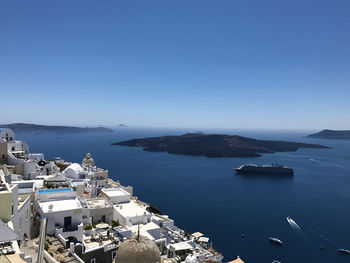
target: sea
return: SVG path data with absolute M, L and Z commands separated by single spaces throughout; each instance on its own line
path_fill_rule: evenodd
M 234 134 L 258 139 L 281 140 L 320 144 L 331 147 L 331 149 L 300 149 L 295 152 L 272 153 L 252 158 L 212 158 L 143 151 L 141 148 L 110 145 L 111 143 L 129 139 L 168 135 L 179 135 L 197 130 L 181 129 L 140 129 L 123 127 L 117 129 L 112 133 L 60 134 L 17 134 L 17 139 L 27 141 L 31 152 L 43 152 L 47 160 L 59 157 L 66 160 L 80 163 L 87 152 L 91 153 L 97 165 L 109 170 L 109 176 L 125 185 L 134 186 L 134 193 L 138 198 L 159 208 L 162 213 L 170 216 L 177 226 L 191 233 L 199 231 L 209 238 L 214 248 L 224 254 L 224 262 L 232 260 L 239 256 L 247 263 L 269 263 L 275 260 L 285 263 L 308 262 L 350 262 L 350 255 L 340 254 L 337 250 L 341 248 L 350 249 L 350 140 L 334 140 L 305 138 L 304 136 L 315 131 L 269 131 L 247 130 L 201 130 L 206 133 Z M 247 163 L 261 164 L 276 163 L 286 165 L 294 168 L 294 177 L 236 175 L 232 169 Z M 268 241 L 268 237 L 276 237 L 285 243 L 281 246 L 277 246 Z M 296 222 L 291 224 L 285 219 L 289 216 Z

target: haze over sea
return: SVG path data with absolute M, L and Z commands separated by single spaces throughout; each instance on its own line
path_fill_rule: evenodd
M 337 253 L 339 247 L 350 248 L 350 231 L 349 227 L 350 217 L 349 205 L 350 201 L 350 141 L 301 138 L 314 131 L 291 131 L 215 130 L 205 131 L 240 135 L 260 139 L 286 140 L 321 144 L 332 147 L 332 149 L 303 149 L 293 152 L 266 154 L 257 158 L 212 158 L 176 155 L 164 153 L 145 152 L 140 148 L 113 146 L 109 143 L 130 139 L 153 136 L 178 135 L 196 130 L 141 129 L 119 128 L 114 133 L 60 134 L 17 134 L 17 138 L 25 141 L 29 144 L 31 152 L 43 152 L 48 160 L 58 156 L 66 160 L 80 163 L 87 152 L 91 152 L 96 164 L 109 170 L 109 176 L 125 185 L 134 186 L 134 194 L 142 200 L 160 208 L 162 212 L 175 220 L 176 225 L 189 232 L 200 231 L 210 238 L 214 245 L 225 257 L 225 262 L 239 255 L 247 262 L 254 263 L 271 262 L 276 259 L 284 263 L 293 262 L 349 262 L 349 256 Z M 273 162 L 294 167 L 295 177 L 243 176 L 234 174 L 232 169 L 246 163 L 266 164 Z M 267 241 L 269 236 L 280 238 L 285 244 L 281 247 L 277 247 Z M 292 228 L 285 219 L 289 215 L 301 227 L 301 231 Z M 325 249 L 320 251 L 320 245 L 324 245 Z M 241 233 L 245 233 L 245 238 L 241 238 Z

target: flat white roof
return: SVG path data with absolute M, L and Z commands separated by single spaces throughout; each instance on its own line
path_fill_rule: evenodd
M 200 242 L 205 242 L 206 244 L 209 240 L 209 238 L 207 237 L 201 237 L 197 240 Z
M 23 187 L 20 185 L 29 185 L 27 186 L 31 185 L 30 187 L 36 186 L 34 187 L 39 188 L 43 188 L 44 182 L 44 180 L 43 179 L 40 179 L 36 180 L 27 180 L 15 181 L 11 181 L 11 184 L 18 184 L 18 187 L 21 188 Z
M 86 199 L 86 202 L 90 210 L 91 209 L 102 208 L 111 207 L 105 199 Z
M 176 244 L 170 244 L 170 246 L 174 248 L 176 251 L 181 250 L 190 250 L 194 248 L 188 243 L 184 241 L 185 242 L 174 243 Z
M 121 188 L 113 188 L 109 189 L 102 189 L 102 190 L 107 196 L 112 197 L 116 197 L 120 196 L 131 195 L 128 192 Z
M 156 224 L 152 222 L 145 224 L 135 225 L 128 227 L 126 227 L 127 229 L 132 231 L 134 235 L 138 233 L 138 229 L 140 229 L 140 235 L 148 238 L 152 240 L 156 239 L 148 232 L 149 230 L 160 229 L 160 227 Z
M 132 217 L 145 215 L 149 215 L 150 213 L 142 206 L 133 201 L 131 201 L 128 203 L 117 205 L 114 206 L 114 209 L 120 214 L 124 217 Z
M 41 208 L 44 213 L 52 213 L 57 212 L 70 210 L 81 209 L 82 207 L 77 197 L 75 199 L 55 200 L 51 201 L 41 202 L 39 203 Z
M 196 232 L 192 234 L 193 237 L 198 238 L 204 236 L 203 234 L 199 232 Z

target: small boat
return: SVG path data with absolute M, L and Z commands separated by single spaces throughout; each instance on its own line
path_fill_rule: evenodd
M 349 254 L 350 256 L 350 250 L 345 249 L 341 248 L 339 248 L 338 251 L 340 253 Z
M 269 236 L 269 240 L 273 243 L 280 245 L 284 244 L 283 243 L 282 241 L 276 238 L 270 237 Z

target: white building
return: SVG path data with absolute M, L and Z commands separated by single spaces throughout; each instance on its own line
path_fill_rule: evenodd
M 64 199 L 44 201 L 36 201 L 36 211 L 40 214 L 41 218 L 47 218 L 47 235 L 54 235 L 58 236 L 58 234 L 65 239 L 70 237 L 74 237 L 81 242 L 83 238 L 82 207 L 78 198 L 74 198 L 72 199 Z
M 91 222 L 92 223 L 96 224 L 100 222 L 111 223 L 113 219 L 113 207 L 108 201 L 103 198 L 94 198 L 90 199 L 85 199 L 85 202 L 89 211 L 89 214 Z
M 101 192 L 101 196 L 105 197 L 108 200 L 112 203 L 115 204 L 127 203 L 130 202 L 130 194 L 125 190 L 121 188 L 108 188 L 106 189 L 102 189 Z
M 24 142 L 15 140 L 15 134 L 11 129 L 5 128 L 0 128 L 0 164 L 4 164 L 17 165 L 23 163 L 26 158 L 27 158 L 29 149 L 28 145 Z
M 0 128 L 0 139 L 2 139 L 8 141 L 15 141 L 15 134 L 11 129 L 7 128 Z
M 151 221 L 160 226 L 161 227 L 168 228 L 173 230 L 174 228 L 174 220 L 170 219 L 167 215 L 152 215 Z
M 43 188 L 44 184 L 44 180 L 42 179 L 37 179 L 35 180 L 22 180 L 18 181 L 12 180 L 11 183 L 13 185 L 18 185 L 18 193 L 21 194 L 31 194 L 35 192 L 36 190 L 41 189 Z
M 129 203 L 125 203 L 117 205 L 114 206 L 114 220 L 119 222 L 122 226 L 130 226 L 138 224 L 145 224 L 151 221 L 151 213 L 150 213 L 142 206 L 134 201 L 130 201 Z
M 0 169 L 0 219 L 4 221 L 5 223 L 12 222 L 15 232 L 19 235 L 21 239 L 24 239 L 25 237 L 30 238 L 31 233 L 30 229 L 31 223 L 31 209 L 30 205 L 31 201 L 31 195 L 18 195 L 18 185 L 10 185 L 5 182 L 5 176 L 4 172 Z
M 39 162 L 41 160 L 45 160 L 44 155 L 43 153 L 31 153 L 28 155 L 28 159 L 30 160 L 34 160 L 35 162 Z
M 85 178 L 86 173 L 85 173 L 83 168 L 80 164 L 76 163 L 74 163 L 70 165 L 63 171 L 63 175 L 67 177 L 67 178 L 76 179 L 80 179 Z

